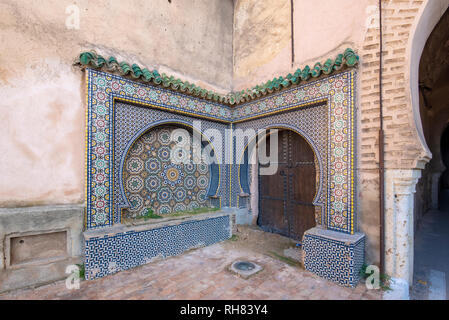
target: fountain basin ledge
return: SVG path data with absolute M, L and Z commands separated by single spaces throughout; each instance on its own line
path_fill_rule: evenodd
M 222 211 L 165 219 L 132 225 L 115 224 L 114 226 L 91 230 L 84 232 L 85 257 L 84 259 L 86 280 L 91 280 L 148 263 L 160 258 L 178 255 L 191 249 L 207 246 L 229 239 L 232 235 L 232 227 L 235 220 L 235 214 L 233 210 L 220 210 Z

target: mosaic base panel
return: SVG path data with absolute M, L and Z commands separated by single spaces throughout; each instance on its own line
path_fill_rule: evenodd
M 355 287 L 360 279 L 359 273 L 364 263 L 365 241 L 365 235 L 358 233 L 352 235 L 348 235 L 318 228 L 314 228 L 305 232 L 303 240 L 304 260 L 304 265 L 305 269 L 318 275 L 324 278 L 344 286 Z
M 87 237 L 85 232 L 85 274 L 87 280 L 91 280 L 151 262 L 151 260 L 157 257 L 164 257 L 178 255 L 192 248 L 206 246 L 229 239 L 232 233 L 231 219 L 230 215 L 223 215 L 223 216 L 201 220 L 190 221 L 175 225 L 166 226 L 154 229 L 142 231 L 132 231 L 97 237 Z

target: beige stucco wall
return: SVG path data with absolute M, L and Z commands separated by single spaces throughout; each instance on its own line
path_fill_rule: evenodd
M 308 64 L 312 66 L 316 61 L 324 62 L 329 56 L 333 58 L 348 47 L 356 48 L 361 46 L 366 29 L 365 25 L 375 13 L 370 6 L 377 3 L 372 0 L 347 0 L 343 1 L 327 0 L 321 0 L 317 2 L 305 0 L 293 0 L 294 40 L 294 62 L 292 67 L 291 14 L 291 0 L 272 1 L 266 0 L 237 0 L 235 5 L 234 26 L 234 90 L 241 90 L 265 82 L 281 75 L 285 75 Z
M 174 75 L 202 86 L 221 92 L 230 91 L 232 81 L 232 36 L 233 4 L 231 0 L 206 0 L 186 1 L 148 0 L 76 1 L 80 14 L 79 29 L 67 29 L 66 20 L 73 15 L 65 10 L 74 1 L 56 0 L 1 0 L 0 5 L 0 84 L 0 126 L 1 130 L 0 147 L 0 206 L 13 206 L 49 204 L 80 203 L 84 202 L 84 130 L 85 106 L 84 79 L 81 71 L 72 67 L 72 63 L 80 52 L 93 49 L 106 57 L 113 55 L 120 61 L 124 60 Z

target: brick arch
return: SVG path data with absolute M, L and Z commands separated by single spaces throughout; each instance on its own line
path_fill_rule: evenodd
M 422 138 L 422 130 L 419 112 L 418 79 L 418 70 L 420 57 L 426 41 L 434 27 L 447 7 L 447 0 L 397 1 L 383 0 L 383 103 L 385 142 L 385 169 L 422 169 L 426 163 L 430 160 L 431 154 Z M 377 146 L 379 125 L 379 28 L 377 24 L 367 28 L 362 47 L 360 51 L 362 70 L 360 74 L 360 82 L 361 92 L 359 96 L 360 106 L 360 120 L 363 128 L 359 136 L 362 151 L 359 159 L 364 169 L 370 170 L 378 168 L 379 155 Z
M 444 0 L 427 0 L 421 7 L 410 32 L 411 35 L 408 42 L 407 55 L 409 59 L 408 78 L 410 85 L 408 88 L 410 98 L 414 124 L 423 152 L 417 157 L 417 166 L 422 167 L 431 159 L 432 154 L 424 136 L 420 112 L 419 85 L 419 68 L 422 55 L 428 39 L 437 24 L 449 6 L 449 2 Z

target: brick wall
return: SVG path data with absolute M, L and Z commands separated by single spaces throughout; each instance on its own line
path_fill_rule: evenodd
M 417 160 L 423 152 L 414 123 L 409 86 L 409 60 L 407 51 L 413 26 L 415 22 L 419 17 L 421 7 L 425 5 L 427 1 L 399 0 L 383 0 L 383 102 L 385 145 L 385 169 L 410 169 L 415 167 Z M 366 258 L 368 263 L 379 263 L 379 129 L 380 125 L 379 104 L 379 33 L 378 22 L 374 21 L 367 30 L 362 45 L 357 47 L 361 60 L 361 64 L 359 68 L 358 99 L 359 113 L 358 148 L 359 152 L 358 173 L 358 209 L 359 215 L 358 222 L 359 230 L 367 235 L 366 244 Z M 372 1 L 372 5 L 377 6 L 378 1 Z M 378 11 L 374 14 L 378 16 Z
M 409 96 L 407 76 L 408 68 L 407 48 L 413 24 L 418 17 L 419 10 L 426 1 L 400 0 L 383 0 L 383 7 L 383 101 L 385 144 L 385 166 L 389 169 L 412 169 L 422 151 L 415 128 L 411 105 L 411 100 Z M 359 50 L 362 63 L 360 71 L 360 82 L 361 88 L 360 99 L 361 115 L 360 146 L 360 164 L 363 169 L 377 169 L 379 160 L 378 147 L 378 134 L 380 122 L 379 109 L 379 29 L 374 25 L 367 30 L 363 46 Z

